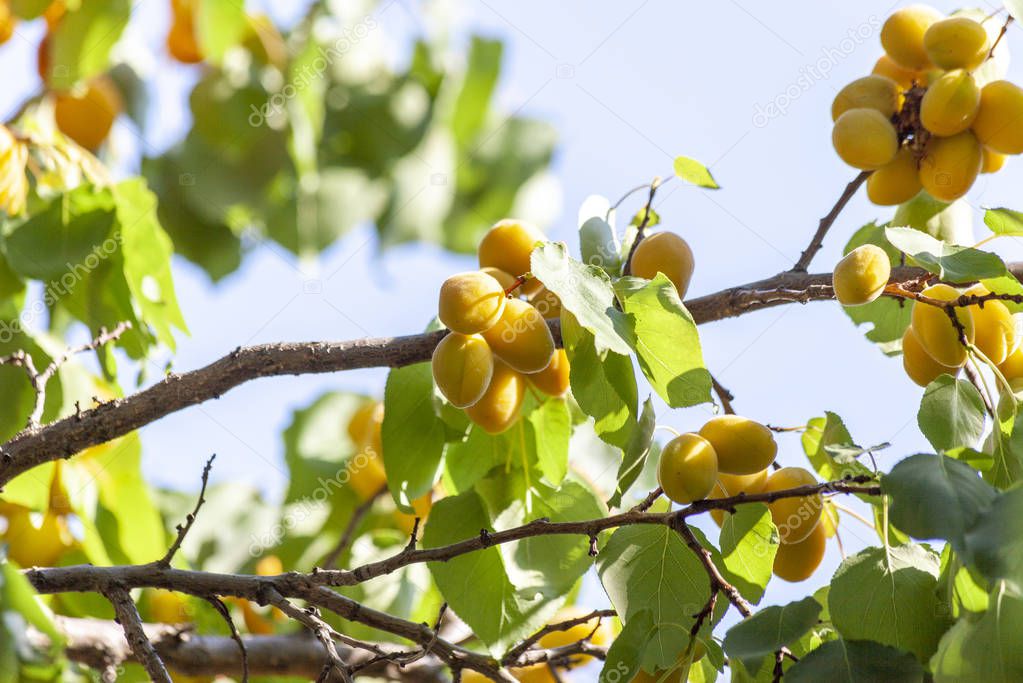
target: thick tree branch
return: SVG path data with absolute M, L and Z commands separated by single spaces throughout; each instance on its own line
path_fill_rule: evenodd
M 114 609 L 117 621 L 121 626 L 132 653 L 137 661 L 141 663 L 154 683 L 173 683 L 163 662 L 145 633 L 140 615 L 127 589 L 121 587 L 108 584 L 105 590 L 101 591 L 110 602 Z

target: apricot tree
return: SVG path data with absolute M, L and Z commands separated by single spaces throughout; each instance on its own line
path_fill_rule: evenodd
M 547 125 L 513 115 L 498 126 L 490 115 L 502 48 L 495 41 L 473 39 L 464 68 L 450 67 L 442 40 L 419 40 L 403 71 L 373 57 L 371 13 L 354 22 L 319 2 L 287 33 L 233 1 L 171 0 L 165 46 L 169 57 L 197 71 L 190 101 L 195 122 L 179 145 L 142 159 L 142 175 L 118 180 L 106 164 L 111 132 L 128 116 L 142 126 L 143 74 L 113 49 L 133 9 L 126 2 L 0 1 L 0 41 L 34 20 L 46 28 L 38 50 L 41 89 L 0 132 L 0 681 L 394 680 L 672 682 L 685 681 L 1015 681 L 1023 678 L 1021 332 L 1023 268 L 960 238 L 973 213 L 961 199 L 980 172 L 995 172 L 1023 147 L 1023 91 L 1006 79 L 1004 33 L 1020 7 L 1008 2 L 1008 18 L 966 10 L 948 17 L 920 4 L 894 11 L 880 33 L 884 53 L 870 74 L 841 89 L 832 107 L 835 152 L 860 172 L 842 192 L 792 269 L 717 292 L 689 295 L 694 268 L 715 258 L 667 227 L 652 205 L 665 181 L 719 188 L 704 164 L 679 155 L 671 179 L 656 178 L 613 202 L 598 198 L 581 209 L 577 245 L 551 241 L 528 221 L 509 217 L 524 186 L 548 165 L 553 142 Z M 142 374 L 157 348 L 170 349 L 187 326 L 175 294 L 170 258 L 179 253 L 217 279 L 236 269 L 245 255 L 243 231 L 308 257 L 362 221 L 373 221 L 384 244 L 426 238 L 478 258 L 479 269 L 453 274 L 439 286 L 436 314 L 423 314 L 421 333 L 398 337 L 240 346 L 205 367 L 149 379 Z M 839 416 L 829 411 L 790 428 L 740 414 L 703 359 L 699 326 L 771 307 L 813 301 L 841 306 L 882 353 L 902 355 L 907 377 L 924 388 L 916 419 L 934 452 L 907 454 L 886 471 L 877 465 L 877 446 L 858 445 Z M 387 382 L 374 397 L 331 391 L 295 413 L 283 437 L 289 480 L 279 505 L 210 481 L 216 458 L 194 464 L 198 493 L 155 491 L 142 476 L 140 428 L 255 379 L 369 368 L 389 367 Z M 853 231 L 833 272 L 808 272 L 851 197 L 863 186 L 874 204 L 898 207 L 890 220 Z M 415 198 L 406 163 L 426 152 L 465 158 L 441 202 L 402 212 Z M 826 587 L 783 605 L 762 605 L 769 581 L 799 583 L 813 575 L 829 551 L 845 558 Z M 658 443 L 655 405 L 681 410 L 714 406 L 699 430 Z M 1023 236 L 1023 213 L 996 207 L 983 212 L 991 237 Z M 840 534 L 846 521 L 867 525 L 877 543 L 846 558 Z M 777 454 L 798 439 L 806 466 L 781 466 Z M 585 580 L 603 588 L 611 607 L 586 603 Z M 639 191 L 643 200 L 626 222 L 618 214 Z M 371 75 L 339 62 L 354 50 Z M 718 524 L 716 538 L 695 524 L 702 515 Z M 131 369 L 141 374 L 139 390 L 125 389 Z

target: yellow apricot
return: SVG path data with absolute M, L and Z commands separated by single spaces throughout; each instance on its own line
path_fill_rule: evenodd
M 56 125 L 62 132 L 81 146 L 91 151 L 96 151 L 107 137 L 117 116 L 123 111 L 124 105 L 119 91 L 113 81 L 107 76 L 100 76 L 85 84 L 83 92 L 73 91 L 58 93 L 54 100 L 54 114 Z
M 920 120 L 924 127 L 933 134 L 944 137 L 951 136 L 966 130 L 973 122 L 977 115 L 980 104 L 980 89 L 971 74 L 964 70 L 958 69 L 944 74 L 929 86 L 921 101 Z
M 872 74 L 884 76 L 896 82 L 902 90 L 908 90 L 915 85 L 925 85 L 927 81 L 926 76 L 923 72 L 911 69 L 906 69 L 891 59 L 888 55 L 884 54 L 877 61 L 872 70 Z
M 719 415 L 707 421 L 699 431 L 700 435 L 712 444 L 718 459 L 718 469 L 724 473 L 738 475 L 754 474 L 766 469 L 774 460 L 777 453 L 777 445 L 771 431 L 763 425 L 751 419 L 735 415 Z
M 538 642 L 540 647 L 551 649 L 574 644 L 581 641 L 586 640 L 598 647 L 606 645 L 612 640 L 612 635 L 606 618 L 595 617 L 585 622 L 574 625 L 565 630 L 559 630 L 548 633 L 541 637 Z M 592 611 L 573 606 L 560 609 L 550 623 L 554 624 L 585 617 Z M 573 659 L 573 666 L 581 665 L 592 660 L 592 656 L 580 656 Z
M 963 196 L 967 193 L 979 173 L 982 163 L 981 147 L 973 133 L 968 130 L 950 137 L 935 137 L 929 141 L 919 167 L 919 175 L 922 186 L 934 198 L 943 201 L 950 202 Z
M 160 589 L 152 589 L 148 596 L 148 616 L 153 622 L 167 624 L 178 624 L 187 623 L 192 621 L 191 611 L 185 599 L 180 595 L 171 591 Z
M 735 496 L 741 493 L 752 494 L 761 492 L 766 484 L 769 474 L 769 470 L 765 469 L 755 473 L 746 475 L 737 475 L 719 472 L 718 479 L 718 483 L 727 496 Z
M 493 375 L 488 388 L 479 400 L 465 409 L 467 416 L 475 423 L 491 434 L 497 434 L 505 431 L 517 420 L 523 400 L 526 382 L 522 375 L 500 360 L 494 359 Z
M 982 163 L 981 174 L 987 174 L 994 173 L 1000 170 L 1004 166 L 1007 156 L 986 147 L 982 147 Z
M 707 497 L 712 491 L 716 483 L 718 471 L 717 463 L 718 459 L 714 448 L 708 440 L 695 433 L 687 433 L 674 438 L 665 445 L 660 455 L 657 473 L 658 481 L 666 496 L 676 503 L 687 504 Z
M 421 532 L 432 508 L 433 500 L 433 493 L 430 491 L 422 496 L 412 501 L 411 505 L 414 511 L 413 514 L 408 514 L 396 509 L 395 514 L 395 519 L 401 529 L 407 534 L 411 534 L 414 528 L 416 516 L 420 519 L 420 530 Z
M 555 678 L 546 662 L 512 670 L 512 676 L 521 683 L 557 683 L 559 679 Z M 487 681 L 492 680 L 487 677 Z
M 1023 154 L 1023 89 L 1006 80 L 996 80 L 982 87 L 979 111 L 972 125 L 972 130 L 983 145 L 1003 154 Z
M 943 307 L 915 301 L 911 316 L 911 323 L 917 340 L 923 348 L 934 360 L 943 365 L 951 367 L 958 367 L 964 365 L 967 359 L 967 349 L 960 341 L 958 332 Z M 921 294 L 927 297 L 943 301 L 951 301 L 960 297 L 960 292 L 947 284 L 939 283 L 924 289 Z M 969 309 L 959 307 L 954 311 L 965 332 L 967 341 L 972 343 L 975 338 L 975 329 L 973 317 Z
M 537 308 L 545 319 L 559 319 L 562 311 L 562 304 L 558 295 L 543 286 L 529 299 L 532 305 Z
M 898 150 L 898 141 L 896 131 L 889 119 L 876 110 L 860 108 L 847 110 L 836 120 L 832 133 L 833 146 L 841 159 L 849 165 L 862 170 L 872 170 L 880 168 L 893 160 Z
M 537 373 L 526 375 L 527 379 L 538 389 L 549 395 L 557 397 L 565 394 L 570 386 L 570 367 L 566 352 L 562 349 L 558 349 L 547 368 Z
M 881 248 L 873 244 L 864 244 L 852 250 L 836 265 L 833 275 L 833 285 L 836 297 L 841 304 L 848 306 L 855 306 L 867 304 L 877 299 L 883 291 L 891 274 L 891 264 L 888 254 Z
M 549 365 L 554 355 L 555 347 L 553 337 L 547 324 L 538 310 L 525 301 L 517 299 L 509 299 L 497 324 L 481 334 L 494 354 L 518 372 L 529 374 L 541 371 Z
M 173 15 L 173 20 L 166 39 L 166 46 L 169 54 L 177 61 L 186 64 L 194 64 L 202 61 L 203 56 L 196 37 L 193 19 L 190 13 L 175 11 Z
M 480 268 L 480 271 L 489 275 L 499 282 L 503 290 L 507 292 L 515 283 L 517 278 L 502 270 L 495 267 L 488 266 L 486 267 Z
M 986 58 L 990 49 L 987 32 L 980 23 L 967 17 L 959 17 L 955 16 L 932 23 L 926 31 L 923 40 L 928 57 L 934 65 L 944 70 L 963 69 L 971 70 L 980 65 Z
M 867 196 L 875 204 L 882 206 L 892 206 L 901 204 L 908 201 L 917 195 L 922 188 L 920 181 L 917 161 L 912 150 L 908 147 L 902 147 L 892 161 L 871 173 L 867 180 Z
M 631 264 L 631 274 L 646 279 L 653 279 L 658 272 L 662 273 L 674 284 L 680 299 L 684 299 L 694 271 L 695 264 L 693 252 L 686 241 L 675 233 L 664 231 L 647 235 L 635 249 Z
M 721 473 L 719 471 L 719 481 L 716 482 L 711 492 L 706 499 L 717 499 L 729 497 L 728 493 L 723 487 L 720 482 Z M 711 509 L 710 514 L 718 527 L 722 527 L 727 516 L 731 514 L 727 511 L 722 509 Z
M 384 416 L 384 407 L 382 403 L 376 403 L 365 432 L 356 445 L 356 453 L 348 460 L 346 468 L 349 483 L 361 499 L 367 500 L 378 494 L 386 484 L 386 472 L 383 464 L 382 441 L 382 424 Z
M 922 387 L 926 387 L 944 373 L 954 376 L 958 374 L 960 368 L 945 366 L 937 362 L 924 350 L 911 326 L 906 329 L 902 339 L 903 366 L 907 375 L 913 382 Z
M 431 363 L 434 380 L 438 388 L 447 400 L 456 407 L 461 408 L 469 407 L 481 399 L 491 382 L 491 378 L 494 371 L 494 358 L 490 347 L 482 336 L 449 333 L 440 342 L 433 353 Z
M 798 543 L 807 537 L 818 524 L 823 504 L 821 494 L 813 494 L 808 496 L 781 498 L 768 505 L 775 525 L 778 529 L 782 544 Z M 813 474 L 801 467 L 784 467 L 772 473 L 765 484 L 764 492 L 786 490 L 818 483 Z
M 503 288 L 497 279 L 481 271 L 471 271 L 454 275 L 446 279 L 440 289 L 438 305 L 438 316 L 443 324 L 451 330 L 464 335 L 470 335 L 482 332 L 494 326 L 500 318 L 504 310 L 506 298 Z
M 358 443 L 366 437 L 373 421 L 373 416 L 378 410 L 378 402 L 374 401 L 367 401 L 355 411 L 354 411 L 349 419 L 346 429 L 349 437 L 353 443 Z
M 992 300 L 967 307 L 973 318 L 975 332 L 975 346 L 993 363 L 1000 364 L 1020 345 L 1020 337 L 1016 319 L 1002 301 Z M 991 293 L 986 287 L 979 283 L 965 290 L 965 294 L 981 296 Z
M 902 95 L 896 82 L 888 77 L 874 74 L 854 80 L 842 88 L 833 100 L 831 111 L 832 120 L 835 121 L 843 113 L 851 109 L 862 108 L 873 109 L 878 111 L 888 118 L 901 108 Z
M 933 24 L 942 19 L 942 14 L 929 6 L 917 4 L 896 10 L 885 22 L 882 28 L 880 38 L 885 51 L 893 60 L 904 68 L 920 70 L 930 67 L 931 62 L 924 44 L 925 33 Z
M 8 543 L 8 557 L 23 568 L 53 566 L 74 543 L 65 519 L 50 512 L 39 514 L 19 506 L 13 506 L 3 514 L 7 520 L 7 527 L 2 537 Z
M 519 220 L 505 219 L 495 224 L 483 237 L 478 247 L 478 258 L 480 267 L 492 266 L 500 269 L 514 277 L 518 277 L 531 271 L 530 255 L 537 242 L 541 242 L 546 239 L 543 233 L 533 225 Z M 542 283 L 535 279 L 530 279 L 521 288 L 524 294 L 531 294 L 538 290 Z
M 12 12 L 9 2 L 5 0 L 4 2 L 0 2 L 0 45 L 7 42 L 13 35 L 17 23 L 17 19 Z
M 780 578 L 789 582 L 800 582 L 810 577 L 819 566 L 825 554 L 827 537 L 824 525 L 817 525 L 806 538 L 798 542 L 780 545 L 775 556 L 773 568 L 773 573 Z
M 257 561 L 255 568 L 256 574 L 260 576 L 269 576 L 278 575 L 284 573 L 283 563 L 277 555 L 271 554 L 264 557 Z
M 262 614 L 246 599 L 240 599 L 240 605 L 245 625 L 249 633 L 256 635 L 269 635 L 275 633 L 275 628 L 272 622 Z
M 1023 378 L 1023 346 L 1013 351 L 1002 363 L 998 365 L 998 369 L 1006 379 L 1011 382 L 1015 379 Z

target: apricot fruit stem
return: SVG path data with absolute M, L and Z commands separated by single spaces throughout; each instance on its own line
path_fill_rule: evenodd
M 1009 15 L 1001 28 L 999 33 L 990 50 L 989 51 L 985 61 L 992 59 L 995 51 L 1014 19 L 1013 15 Z

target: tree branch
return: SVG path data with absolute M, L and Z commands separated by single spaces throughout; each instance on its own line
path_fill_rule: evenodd
M 805 273 L 810 263 L 821 247 L 825 236 L 836 220 L 841 212 L 859 188 L 867 179 L 871 173 L 870 171 L 861 171 L 853 180 L 849 182 L 832 209 L 820 220 L 818 228 L 807 247 L 802 253 L 796 264 L 792 267 L 792 272 L 798 272 Z
M 163 662 L 145 633 L 140 615 L 127 589 L 108 584 L 106 588 L 101 591 L 114 608 L 117 622 L 120 624 L 135 659 L 141 663 L 154 683 L 173 683 Z
M 202 506 L 205 502 L 205 495 L 213 462 L 216 456 L 214 453 L 206 463 L 203 470 L 201 480 L 201 487 L 194 510 L 186 516 L 186 520 L 184 524 L 180 524 L 176 526 L 177 536 L 165 555 L 157 562 L 162 566 L 169 566 L 174 556 L 179 549 L 189 531 L 192 527 Z

